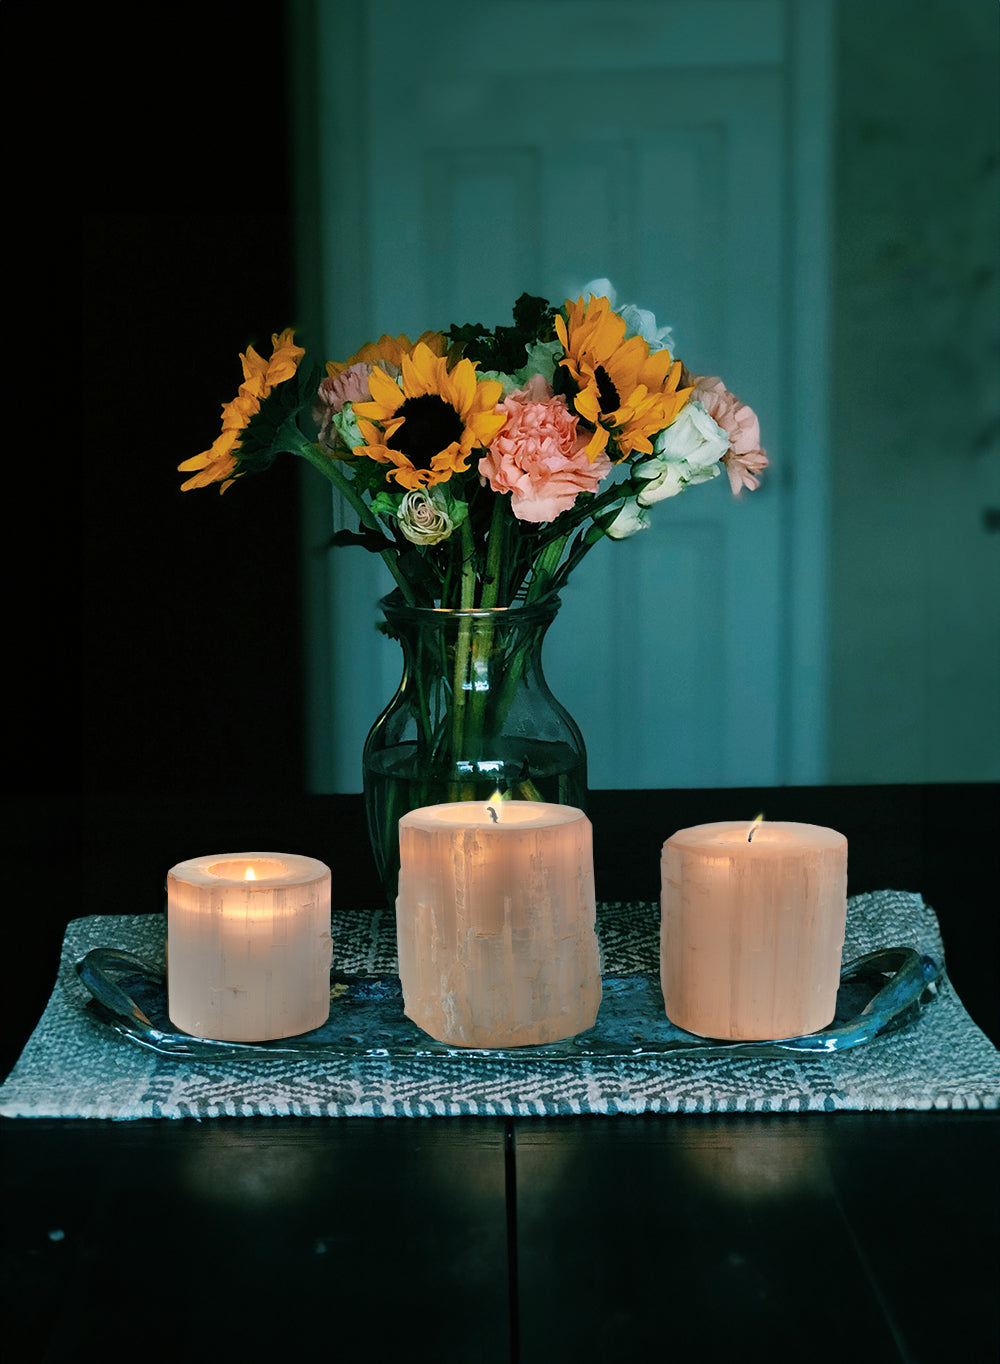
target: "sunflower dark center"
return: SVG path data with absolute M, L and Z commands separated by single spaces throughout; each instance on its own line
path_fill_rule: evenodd
M 620 405 L 620 396 L 618 390 L 603 366 L 598 365 L 595 369 L 594 374 L 596 381 L 601 413 L 607 415 L 617 411 Z
M 460 440 L 464 429 L 462 419 L 452 405 L 436 394 L 424 394 L 406 399 L 397 413 L 405 418 L 401 426 L 387 442 L 388 447 L 405 454 L 416 468 L 430 469 L 433 457 L 456 441 Z

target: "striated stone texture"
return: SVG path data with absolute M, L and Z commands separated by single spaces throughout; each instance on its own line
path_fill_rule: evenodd
M 596 933 L 591 824 L 583 813 L 573 807 L 513 801 L 504 803 L 502 823 L 493 824 L 481 802 L 432 807 L 407 813 L 400 821 L 401 870 L 397 911 L 399 966 L 406 1015 L 433 1038 L 455 1046 L 497 1048 L 541 1044 L 571 1037 L 593 1026 L 601 1000 L 600 956 Z
M 748 843 L 746 824 L 716 823 L 679 831 L 664 843 L 662 860 L 661 980 L 667 1017 L 679 1027 L 694 1034 L 731 1040 L 764 1040 L 807 1035 L 826 1027 L 834 1017 L 845 934 L 847 875 L 847 840 L 836 831 L 802 823 L 765 823 Z

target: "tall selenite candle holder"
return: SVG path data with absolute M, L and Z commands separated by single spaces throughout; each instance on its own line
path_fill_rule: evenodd
M 499 1048 L 538 1044 L 569 1038 L 594 1026 L 601 999 L 600 957 L 597 939 L 591 824 L 578 808 L 540 802 L 495 800 L 491 802 L 456 802 L 409 811 L 399 821 L 401 868 L 396 908 L 400 974 L 406 1015 L 434 1039 L 462 1047 Z

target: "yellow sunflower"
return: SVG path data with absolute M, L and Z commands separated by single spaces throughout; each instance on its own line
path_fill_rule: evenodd
M 626 322 L 612 310 L 608 299 L 591 296 L 588 302 L 566 300 L 566 319 L 557 313 L 554 325 L 566 355 L 560 362 L 570 373 L 579 388 L 573 403 L 578 414 L 595 429 L 587 448 L 588 459 L 595 460 L 613 437 L 619 463 L 635 452 L 652 453 L 651 437 L 672 423 L 691 395 L 692 388 L 678 389 L 682 367 L 680 361 L 673 362 L 667 349 L 652 353 L 641 335 L 625 340 Z
M 408 490 L 447 482 L 454 473 L 466 472 L 472 450 L 488 446 L 505 424 L 507 415 L 496 410 L 502 394 L 502 383 L 490 380 L 477 380 L 474 363 L 463 358 L 449 372 L 446 357 L 435 355 L 427 344 L 416 343 L 411 355 L 401 354 L 401 386 L 377 365 L 370 377 L 371 402 L 355 402 L 353 409 L 366 444 L 354 450 L 354 455 L 367 455 L 379 462 L 393 465 L 386 475 Z
M 343 362 L 326 362 L 326 374 L 332 379 L 354 364 L 387 362 L 399 369 L 403 355 L 411 355 L 417 345 L 427 345 L 435 356 L 442 356 L 446 353 L 447 339 L 442 332 L 426 331 L 412 344 L 404 333 L 395 338 L 384 333 L 377 342 L 365 344 L 360 350 Z
M 288 327 L 279 334 L 272 334 L 272 357 L 266 361 L 251 347 L 240 357 L 245 378 L 234 401 L 222 405 L 222 432 L 209 449 L 185 461 L 178 466 L 180 472 L 199 471 L 182 485 L 181 491 L 222 482 L 221 493 L 235 480 L 236 454 L 241 442 L 241 433 L 274 386 L 294 376 L 305 349 L 294 344 L 294 329 Z

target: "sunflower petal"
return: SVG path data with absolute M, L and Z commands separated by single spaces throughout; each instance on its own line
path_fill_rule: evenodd
M 373 401 L 354 404 L 354 411 L 377 419 L 388 416 L 400 406 L 404 400 L 404 395 L 396 381 L 382 369 L 376 365 L 369 377 L 369 390 Z
M 589 462 L 593 463 L 605 450 L 609 440 L 609 431 L 598 425 L 585 450 Z
M 447 382 L 446 361 L 441 357 L 436 357 L 426 345 L 419 344 L 414 347 L 411 355 L 403 357 L 401 362 L 403 387 L 408 397 L 420 396 L 426 394 L 437 393 L 444 397 L 443 384 Z
M 477 384 L 475 368 L 470 360 L 461 359 L 450 373 L 443 376 L 444 380 L 441 386 L 441 393 L 463 417 L 470 412 L 476 403 L 477 393 Z

